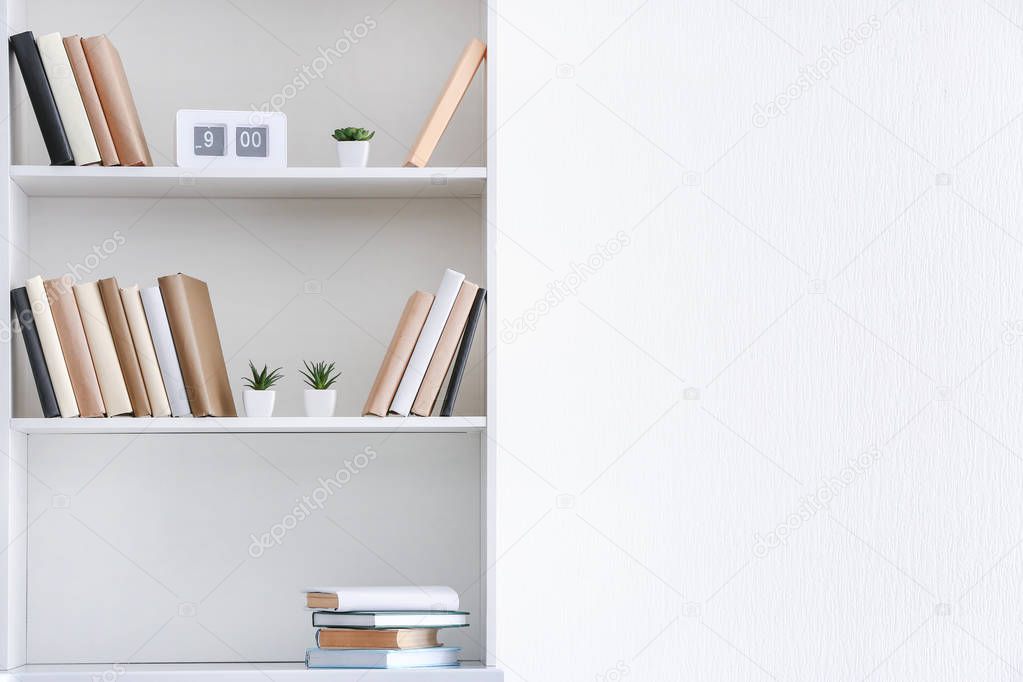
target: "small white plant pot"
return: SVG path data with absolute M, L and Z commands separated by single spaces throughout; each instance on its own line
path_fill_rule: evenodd
M 338 160 L 339 167 L 366 167 L 368 162 L 370 147 L 370 141 L 336 141 Z
M 243 393 L 243 399 L 246 417 L 271 417 L 274 409 L 276 392 L 272 390 L 260 390 L 246 389 Z
M 304 393 L 304 404 L 306 416 L 311 417 L 333 417 L 336 404 L 337 394 L 336 390 L 332 389 L 322 390 L 306 389 Z

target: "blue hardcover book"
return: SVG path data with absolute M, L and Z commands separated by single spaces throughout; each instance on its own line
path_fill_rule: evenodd
M 431 667 L 450 667 L 458 665 L 458 655 L 462 649 L 458 647 L 432 647 L 417 649 L 333 649 L 309 648 L 306 652 L 306 663 L 308 668 L 408 668 Z

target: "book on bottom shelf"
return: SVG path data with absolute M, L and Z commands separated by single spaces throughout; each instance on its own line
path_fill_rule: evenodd
M 316 643 L 319 648 L 364 649 L 407 649 L 426 648 L 439 646 L 437 628 L 372 629 L 330 628 L 322 628 L 316 631 Z
M 24 343 L 44 418 L 60 417 L 60 411 L 52 383 L 50 379 L 41 343 L 36 327 L 29 297 L 25 287 L 21 287 L 12 290 L 10 295 L 12 308 Z
M 306 650 L 306 663 L 309 668 L 392 668 L 451 667 L 458 665 L 458 655 L 462 649 L 456 647 L 434 647 L 419 649 L 334 649 L 312 648 Z

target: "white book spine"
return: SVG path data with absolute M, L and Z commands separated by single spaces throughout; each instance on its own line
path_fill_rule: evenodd
M 390 407 L 390 411 L 407 417 L 417 395 L 458 292 L 465 278 L 463 274 L 447 268 L 442 279 L 433 304 L 431 308 Z
M 27 280 L 26 287 L 49 375 L 53 386 L 61 417 L 78 417 L 80 413 L 73 390 L 67 365 L 60 344 L 52 314 L 41 277 L 37 276 Z
M 150 332 L 170 405 L 171 413 L 174 417 L 190 416 L 190 411 L 182 375 L 171 333 L 162 296 L 158 286 L 154 286 L 141 289 L 141 296 Z
M 99 163 L 101 159 L 99 151 L 75 77 L 61 37 L 60 33 L 51 33 L 37 38 L 37 44 L 41 58 L 76 165 L 89 165 Z
M 97 282 L 76 284 L 73 288 L 99 384 L 101 394 L 108 416 L 116 416 L 133 412 L 123 374 L 116 354 L 116 350 Z
M 161 373 L 158 359 L 144 311 L 139 286 L 132 286 L 120 290 L 120 294 L 148 396 L 154 417 L 165 417 L 171 415 L 169 400 Z
M 339 587 L 335 586 L 307 588 L 306 592 L 333 593 L 338 595 L 338 611 L 382 611 L 427 610 L 457 611 L 459 607 L 459 594 L 449 586 L 428 586 L 406 585 L 404 586 L 357 586 Z

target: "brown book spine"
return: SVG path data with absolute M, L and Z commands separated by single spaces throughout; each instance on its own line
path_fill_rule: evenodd
M 94 368 L 83 325 L 73 290 L 73 283 L 69 277 L 53 279 L 44 281 L 44 288 L 51 310 L 61 347 L 68 369 L 74 394 L 82 417 L 102 417 L 106 413 L 96 373 Z
M 404 165 L 418 167 L 426 166 L 439 141 L 470 85 L 486 53 L 486 45 L 478 39 L 472 39 L 463 51 L 435 105 L 424 125 L 416 141 L 411 148 Z
M 182 274 L 157 278 L 164 303 L 192 414 L 197 416 L 237 417 L 236 410 L 208 288 L 205 282 Z
M 73 71 L 100 154 L 102 166 L 116 166 L 120 163 L 109 127 L 106 120 L 92 74 L 86 58 L 81 39 L 78 35 L 63 37 L 63 42 Z
M 153 163 L 128 80 L 120 57 L 116 49 L 105 35 L 83 38 L 82 44 L 93 79 L 119 160 L 123 166 L 152 166 Z
M 376 630 L 337 628 L 322 628 L 317 631 L 317 644 L 322 648 L 412 649 L 417 648 L 429 648 L 438 646 L 438 630 L 434 628 L 423 628 Z
M 390 343 L 362 412 L 364 416 L 371 415 L 386 416 L 433 303 L 435 295 L 417 290 L 408 300 Z
M 153 416 L 141 370 L 132 339 L 130 329 L 115 277 L 98 280 L 99 289 L 110 330 L 113 338 L 116 355 L 123 374 L 134 417 Z
M 419 416 L 430 416 L 433 410 L 444 380 L 455 354 L 479 286 L 465 280 L 462 284 L 456 297 L 412 407 L 411 412 Z

